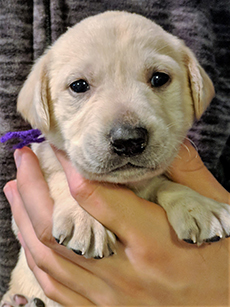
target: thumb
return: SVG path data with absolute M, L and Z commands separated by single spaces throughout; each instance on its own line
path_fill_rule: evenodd
M 170 167 L 168 171 L 168 175 L 173 181 L 189 187 L 202 195 L 220 202 L 230 204 L 229 199 L 229 194 L 219 183 L 209 171 L 205 166 L 200 157 L 195 149 L 188 140 L 185 140 L 181 147 L 178 155 L 173 162 Z

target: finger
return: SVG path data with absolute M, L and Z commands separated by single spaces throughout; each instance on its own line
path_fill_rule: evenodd
M 225 190 L 208 170 L 205 166 L 200 157 L 195 149 L 187 139 L 181 147 L 180 151 L 178 155 L 170 167 L 169 171 L 169 175 L 172 180 L 176 182 L 187 186 L 196 191 L 204 196 L 215 199 L 217 201 L 230 204 L 229 199 L 229 193 Z
M 133 235 L 135 234 L 141 237 L 156 236 L 156 238 L 161 235 L 168 235 L 170 230 L 166 220 L 165 213 L 162 208 L 137 197 L 132 191 L 121 186 L 110 184 L 96 182 L 87 180 L 80 175 L 74 168 L 63 152 L 55 150 L 56 155 L 62 166 L 66 174 L 70 189 L 72 195 L 82 207 L 98 220 L 105 226 L 115 233 L 123 243 L 133 241 L 134 237 L 137 239 L 137 237 Z M 149 233 L 149 226 L 156 222 L 155 233 Z
M 8 182 L 4 188 L 4 192 L 10 204 L 12 213 L 16 224 L 22 237 L 25 238 L 32 238 L 29 240 L 30 244 L 30 248 L 34 248 L 33 247 L 34 244 L 38 244 L 40 248 L 41 246 L 42 248 L 42 243 L 38 240 L 34 231 L 33 227 L 26 210 L 25 209 L 23 202 L 17 188 L 17 182 L 15 181 L 10 181 L 12 182 Z
M 106 288 L 107 297 L 111 293 L 110 303 L 113 298 L 111 291 L 115 285 L 121 287 L 125 283 L 124 276 L 121 276 L 120 272 L 126 272 L 126 277 L 131 274 L 130 279 L 132 279 L 133 271 L 122 245 L 118 241 L 116 253 L 120 257 L 110 257 L 99 261 L 78 256 L 74 253 L 59 245 L 54 249 L 72 261 L 67 263 L 64 259 L 58 261 L 51 252 L 44 252 L 44 247 L 37 239 L 33 230 L 32 225 L 29 220 L 26 212 L 21 202 L 20 196 L 17 192 L 17 186 L 16 182 L 10 182 L 4 189 L 7 197 L 11 204 L 12 212 L 20 232 L 18 238 L 25 251 L 29 267 L 33 271 L 41 286 L 47 292 L 47 296 L 52 299 L 53 296 L 49 293 L 53 288 L 50 289 L 50 279 L 47 281 L 48 276 L 46 276 L 45 272 L 49 273 L 49 275 L 64 285 L 68 285 L 71 290 L 75 292 L 78 291 L 86 297 L 92 297 L 91 300 L 101 305 L 102 299 L 108 300 L 104 294 Z M 15 191 L 12 198 L 12 191 L 8 191 L 10 185 Z M 139 245 L 138 240 L 135 240 L 135 244 Z M 111 276 L 113 276 L 112 285 L 111 284 Z M 139 249 L 135 253 L 137 257 Z M 84 267 L 87 271 L 81 271 Z M 78 286 L 78 282 L 80 282 L 81 287 Z M 118 266 L 121 270 L 116 270 Z M 76 265 L 80 265 L 79 269 Z M 91 271 L 93 275 L 89 275 Z M 143 252 L 143 247 L 140 251 Z M 94 277 L 97 276 L 100 280 Z M 30 248 L 28 250 L 27 244 Z M 110 284 L 112 288 L 108 287 Z M 126 252 L 129 253 L 128 249 Z
M 50 196 L 48 186 L 44 178 L 39 165 L 39 162 L 35 154 L 29 148 L 25 147 L 22 149 L 16 150 L 14 155 L 17 167 L 17 184 L 19 192 L 26 210 L 28 214 L 33 225 L 33 227 L 39 239 L 44 243 L 48 245 L 52 245 L 56 243 L 52 235 L 52 223 L 53 201 Z
M 39 268 L 34 261 L 34 260 L 29 250 L 26 245 L 24 245 L 24 249 L 28 265 L 35 276 L 37 280 L 44 292 L 46 296 L 52 300 L 53 300 L 64 306 L 84 306 L 86 305 L 93 306 L 96 304 L 94 304 L 89 300 L 81 295 L 73 291 L 59 282 L 57 281 Z
M 23 205 L 20 195 L 17 190 L 16 181 L 7 184 L 4 191 L 11 205 L 12 212 L 20 233 L 19 237 L 25 250 L 29 266 L 35 275 L 45 292 L 48 292 L 48 296 L 53 299 L 55 299 L 55 293 L 53 294 L 55 287 L 47 288 L 46 282 L 48 275 L 52 277 L 49 281 L 48 286 L 52 280 L 59 280 L 58 289 L 63 285 L 68 286 L 68 289 L 77 293 L 84 297 L 86 301 L 96 302 L 100 299 L 106 289 L 107 296 L 109 297 L 110 289 L 107 284 L 87 270 L 60 256 L 49 248 L 45 246 L 38 240 L 34 231 L 28 215 Z M 46 271 L 49 275 L 45 274 Z M 98 261 L 94 260 L 92 261 L 96 262 Z

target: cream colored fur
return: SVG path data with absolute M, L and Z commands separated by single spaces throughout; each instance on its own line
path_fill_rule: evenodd
M 53 235 L 70 248 L 82 251 L 85 257 L 97 257 L 108 256 L 115 248 L 115 236 L 85 212 L 71 197 L 63 171 L 57 161 L 49 143 L 65 151 L 76 169 L 88 179 L 125 184 L 142 197 L 157 202 L 166 210 L 169 221 L 180 239 L 186 239 L 198 244 L 217 235 L 224 237 L 230 233 L 230 211 L 228 206 L 204 197 L 185 187 L 171 182 L 162 175 L 176 156 L 180 146 L 195 118 L 199 118 L 214 96 L 214 89 L 211 80 L 198 63 L 192 52 L 177 38 L 166 32 L 153 22 L 141 16 L 124 12 L 107 12 L 84 20 L 69 30 L 38 60 L 19 94 L 18 103 L 18 110 L 35 128 L 39 128 L 46 136 L 47 142 L 33 147 L 39 159 L 55 203 L 53 219 Z M 144 126 L 149 134 L 147 147 L 140 155 L 128 157 L 120 156 L 111 151 L 109 133 L 117 121 L 134 126 Z M 49 306 L 56 306 L 55 302 L 48 301 L 27 266 L 22 250 L 20 259 L 12 275 L 11 288 L 3 300 L 7 300 L 12 293 L 19 293 L 29 297 L 38 296 Z M 170 76 L 170 82 L 159 88 L 151 87 L 150 80 L 154 72 L 164 72 Z M 86 80 L 90 86 L 89 90 L 83 93 L 75 93 L 70 88 L 70 83 L 81 79 Z M 95 243 L 91 245 L 92 235 Z

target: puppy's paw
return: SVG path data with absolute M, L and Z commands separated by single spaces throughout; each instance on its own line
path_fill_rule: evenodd
M 203 243 L 215 242 L 230 235 L 230 206 L 226 204 L 220 203 L 208 198 L 202 196 L 197 194 L 197 195 L 190 198 L 185 197 L 172 206 L 167 208 L 167 212 L 168 218 L 170 222 L 177 234 L 179 238 L 183 240 L 188 243 L 200 245 Z
M 87 258 L 91 258 L 100 259 L 112 255 L 115 251 L 115 242 L 116 240 L 115 235 L 96 220 L 85 211 L 74 201 L 74 206 L 55 206 L 53 218 L 53 235 L 57 242 L 64 245 L 68 248 L 73 250 L 76 254 L 81 255 Z
M 45 307 L 45 304 L 41 299 L 37 298 L 31 298 L 31 299 L 23 295 L 17 294 L 14 295 L 9 297 L 8 299 L 4 298 L 0 305 L 2 307 L 40 307 Z

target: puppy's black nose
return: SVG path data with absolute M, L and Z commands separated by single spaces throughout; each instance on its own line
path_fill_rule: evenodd
M 139 127 L 133 127 L 129 125 L 119 125 L 110 130 L 110 142 L 112 146 L 114 152 L 120 156 L 122 155 L 131 157 L 142 153 L 146 147 L 148 140 L 148 132 L 145 128 Z

